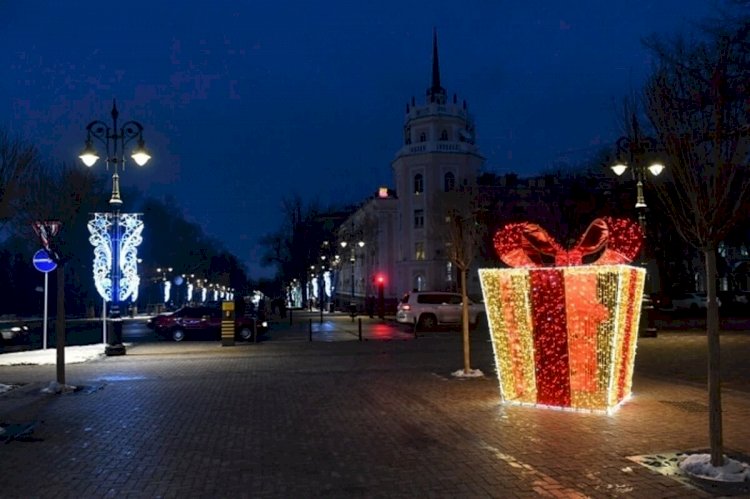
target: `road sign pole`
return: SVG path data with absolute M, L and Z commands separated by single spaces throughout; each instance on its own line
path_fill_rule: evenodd
M 47 348 L 48 332 L 48 274 L 46 271 L 44 274 L 44 296 L 43 319 L 43 349 L 46 350 Z
M 51 256 L 48 250 L 40 249 L 33 255 L 32 262 L 36 269 L 44 274 L 44 294 L 43 317 L 43 350 L 47 350 L 48 328 L 48 273 L 54 270 L 57 268 L 57 264 Z M 59 330 L 57 334 L 59 335 Z

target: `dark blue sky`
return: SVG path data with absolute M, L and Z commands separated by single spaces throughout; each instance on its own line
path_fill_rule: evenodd
M 401 142 L 405 104 L 414 95 L 421 104 L 430 78 L 432 29 L 438 29 L 442 85 L 466 101 L 476 121 L 478 145 L 487 159 L 487 171 L 536 174 L 570 152 L 578 156 L 617 139 L 616 109 L 624 97 L 640 87 L 652 63 L 640 40 L 653 32 L 676 33 L 712 12 L 711 0 L 613 1 L 579 0 L 509 2 L 497 0 L 456 1 L 255 1 L 169 2 L 132 0 L 128 2 L 0 2 L 0 125 L 36 144 L 47 157 L 75 163 L 85 137 L 85 125 L 96 118 L 109 122 L 112 97 L 117 99 L 122 119 L 142 122 L 153 159 L 144 170 L 131 166 L 122 175 L 123 186 L 136 186 L 154 196 L 174 195 L 188 218 L 197 222 L 248 265 L 252 275 L 260 277 L 258 238 L 281 226 L 281 200 L 294 193 L 323 202 L 359 202 L 384 184 L 393 187 L 390 163 Z M 103 183 L 110 177 L 99 163 Z

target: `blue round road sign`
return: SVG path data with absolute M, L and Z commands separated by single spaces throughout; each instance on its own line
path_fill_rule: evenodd
M 41 272 L 46 273 L 53 271 L 58 266 L 52 259 L 46 250 L 40 249 L 34 254 L 33 259 L 33 264 L 36 269 Z

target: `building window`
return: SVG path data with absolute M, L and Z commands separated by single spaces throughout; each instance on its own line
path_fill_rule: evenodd
M 453 266 L 452 262 L 448 261 L 446 264 L 446 280 L 449 285 L 454 281 L 453 270 Z
M 447 141 L 448 139 L 448 134 L 447 130 L 442 130 L 440 137 L 440 140 L 443 141 Z
M 414 228 L 418 229 L 424 227 L 424 210 L 422 209 L 416 209 L 418 210 L 414 210 Z
M 411 144 L 411 129 L 410 127 L 406 127 L 405 130 L 404 138 L 405 140 L 405 144 Z
M 415 245 L 415 260 L 425 260 L 425 255 L 424 242 L 416 242 Z
M 416 174 L 414 177 L 414 192 L 415 194 L 419 194 L 424 192 L 424 186 L 423 175 L 421 174 Z
M 454 189 L 455 185 L 455 175 L 451 172 L 449 172 L 444 175 L 444 188 L 445 192 L 448 192 Z
M 420 133 L 420 142 L 426 142 L 426 136 L 425 132 L 421 132 L 423 133 Z

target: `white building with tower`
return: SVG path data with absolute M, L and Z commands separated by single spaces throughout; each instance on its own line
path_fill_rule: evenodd
M 352 301 L 352 278 L 354 282 L 354 301 L 363 306 L 367 297 L 377 294 L 377 278 L 384 278 L 385 298 L 397 298 L 409 290 L 443 290 L 456 289 L 457 273 L 446 256 L 444 239 L 435 236 L 441 211 L 435 194 L 463 185 L 474 186 L 484 159 L 475 143 L 475 126 L 465 100 L 459 100 L 455 93 L 451 98 L 441 84 L 437 36 L 435 32 L 433 40 L 431 83 L 421 104 L 414 98 L 407 104 L 403 130 L 403 142 L 391 164 L 396 190 L 381 188 L 376 196 L 366 201 L 339 229 L 339 240 L 361 240 L 365 243 L 356 254 L 342 256 L 343 261 L 351 264 L 351 270 L 342 268 L 336 294 L 345 301 Z

